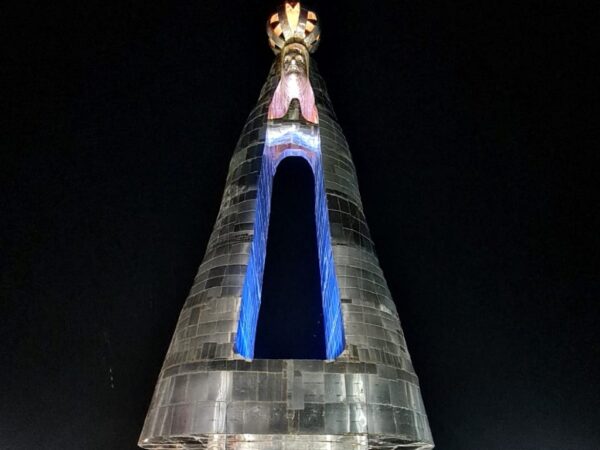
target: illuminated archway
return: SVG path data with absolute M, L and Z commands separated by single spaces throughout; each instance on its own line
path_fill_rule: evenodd
M 314 174 L 306 159 L 299 157 L 286 157 L 278 164 L 273 181 L 264 272 L 262 286 L 260 311 L 258 317 L 254 355 L 257 359 L 325 359 L 325 341 L 323 321 L 323 314 L 315 214 Z
M 273 179 L 277 166 L 282 159 L 291 156 L 298 156 L 307 160 L 313 171 L 315 199 L 315 214 L 325 337 L 325 347 L 326 359 L 331 360 L 340 355 L 345 346 L 340 298 L 333 258 L 327 203 L 324 185 L 319 133 L 318 126 L 283 123 L 268 125 L 257 191 L 256 215 L 247 271 L 243 286 L 238 326 L 235 347 L 235 352 L 248 359 L 253 359 L 263 280 Z

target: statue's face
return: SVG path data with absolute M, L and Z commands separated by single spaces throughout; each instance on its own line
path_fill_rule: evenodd
M 295 47 L 287 48 L 283 57 L 283 73 L 287 75 L 290 74 L 306 74 L 307 70 L 307 66 L 306 61 L 304 54 L 301 49 Z

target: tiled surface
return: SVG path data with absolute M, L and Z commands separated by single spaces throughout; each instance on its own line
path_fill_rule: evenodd
M 268 104 L 277 82 L 276 63 L 272 68 L 256 107 L 251 113 L 232 157 L 220 211 L 204 258 L 180 317 L 161 372 L 139 444 L 148 449 L 186 448 L 287 449 L 396 448 L 431 448 L 432 440 L 416 376 L 406 346 L 396 309 L 377 259 L 362 208 L 354 166 L 345 139 L 337 122 L 323 83 L 312 61 L 311 79 L 318 107 L 323 173 L 336 275 L 342 307 L 345 350 L 335 361 L 285 360 L 265 360 L 243 361 L 234 351 L 242 292 L 256 216 L 257 188 L 262 162 Z

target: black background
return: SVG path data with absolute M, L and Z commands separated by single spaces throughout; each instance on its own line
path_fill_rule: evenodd
M 598 82 L 589 67 L 599 52 L 591 45 L 598 18 L 597 2 L 536 2 L 428 1 L 349 2 L 313 2 L 323 26 L 322 46 L 315 55 L 355 159 L 366 214 L 382 265 L 397 305 L 421 386 L 437 448 L 443 450 L 600 449 L 598 261 L 597 116 L 590 105 Z M 263 27 L 273 2 L 238 1 L 136 2 L 20 2 L 2 7 L 2 131 L 1 294 L 0 449 L 134 449 L 176 320 L 204 251 L 219 206 L 229 159 L 246 117 L 257 98 L 273 57 L 267 45 Z

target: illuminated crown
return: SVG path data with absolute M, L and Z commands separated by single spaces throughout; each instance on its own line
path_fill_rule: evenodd
M 320 39 L 320 27 L 317 21 L 317 17 L 315 13 L 301 6 L 300 2 L 285 2 L 269 19 L 267 23 L 267 33 L 269 37 L 269 44 L 275 54 L 279 54 L 282 49 L 285 45 L 294 42 L 302 43 L 312 54 L 317 49 Z

